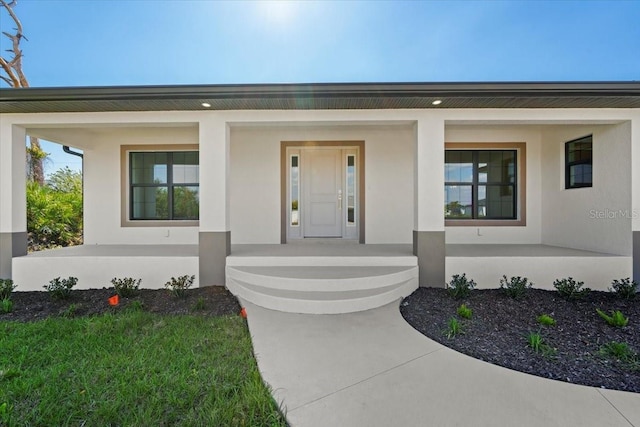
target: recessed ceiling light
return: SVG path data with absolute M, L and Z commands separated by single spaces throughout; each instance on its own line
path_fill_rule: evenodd
M 211 106 L 211 104 L 206 102 L 203 102 L 201 105 L 206 108 L 210 108 Z
M 440 105 L 442 102 L 442 100 L 438 99 L 436 101 L 435 99 L 432 103 L 432 105 Z

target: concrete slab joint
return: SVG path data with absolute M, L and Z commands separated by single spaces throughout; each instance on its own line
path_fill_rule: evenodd
M 225 286 L 225 275 L 226 257 L 231 253 L 231 231 L 223 232 L 199 232 L 199 272 L 200 276 L 199 280 L 200 286 L 210 286 L 214 285 Z
M 445 231 L 419 231 L 413 230 L 413 254 L 418 257 L 419 275 L 419 287 L 444 287 L 446 279 L 445 276 Z

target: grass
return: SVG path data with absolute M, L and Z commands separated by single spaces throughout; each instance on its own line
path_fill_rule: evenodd
M 238 317 L 162 316 L 140 311 L 128 311 L 123 313 L 84 318 L 54 318 L 32 323 L 4 322 L 0 324 L 0 408 L 0 425 L 173 425 L 278 426 L 287 425 L 258 373 L 245 320 Z
M 451 339 L 460 334 L 464 332 L 463 331 L 462 324 L 455 317 L 451 317 L 448 322 L 447 324 L 447 328 L 446 332 L 447 338 Z

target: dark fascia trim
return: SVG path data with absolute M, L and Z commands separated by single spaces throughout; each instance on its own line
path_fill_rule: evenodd
M 361 97 L 540 97 L 551 96 L 556 97 L 569 96 L 624 97 L 628 96 L 635 97 L 640 96 L 640 81 L 629 81 L 625 82 L 530 82 L 440 83 L 325 83 L 303 84 L 257 84 L 130 86 L 26 88 L 13 89 L 3 88 L 0 92 L 0 102 L 68 101 L 135 100 L 183 99 L 225 99 L 322 97 L 328 98 Z

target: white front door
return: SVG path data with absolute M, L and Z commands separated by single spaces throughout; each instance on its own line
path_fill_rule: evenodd
M 342 237 L 343 225 L 343 205 L 342 158 L 342 149 L 306 149 L 302 159 L 303 185 L 302 209 L 303 215 L 303 227 L 304 237 Z

